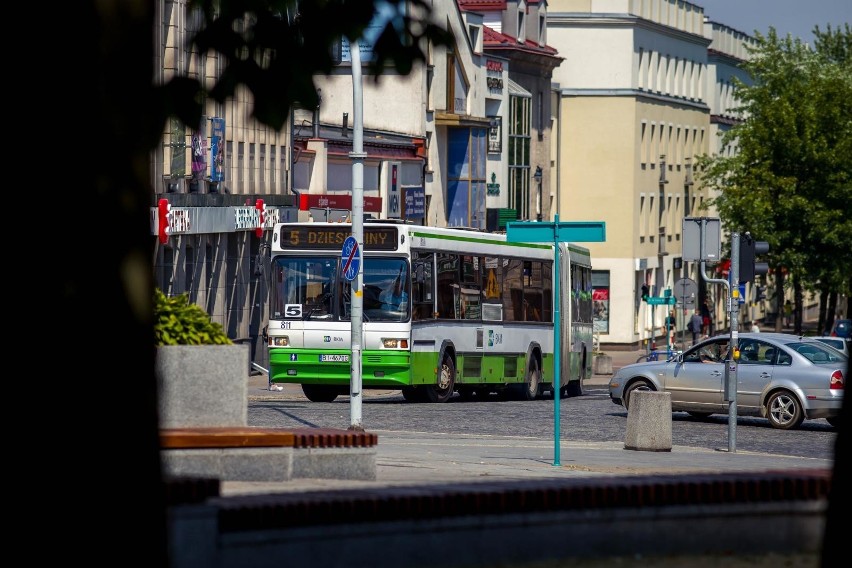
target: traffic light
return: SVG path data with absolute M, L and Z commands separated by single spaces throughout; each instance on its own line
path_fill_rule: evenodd
M 768 243 L 764 241 L 756 241 L 752 239 L 750 233 L 746 232 L 740 237 L 739 246 L 739 283 L 754 281 L 755 276 L 766 274 L 769 270 L 768 262 L 756 262 L 756 256 L 768 253 L 770 248 Z
M 647 302 L 650 294 L 649 286 L 647 285 L 642 285 L 641 289 L 642 293 L 641 297 L 643 301 Z

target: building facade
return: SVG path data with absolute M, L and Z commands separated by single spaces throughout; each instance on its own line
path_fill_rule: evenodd
M 554 73 L 557 97 L 558 148 L 556 154 L 555 190 L 561 194 L 560 220 L 606 221 L 607 242 L 589 244 L 592 251 L 598 332 L 604 345 L 639 346 L 658 338 L 665 344 L 665 319 L 671 308 L 667 305 L 652 305 L 642 300 L 643 292 L 662 298 L 684 279 L 694 282 L 698 294 L 677 308 L 677 328 L 682 331 L 689 315 L 707 301 L 717 322 L 724 312 L 721 291 L 703 281 L 697 264 L 682 261 L 684 217 L 717 216 L 705 206 L 712 196 L 696 182 L 691 168 L 697 157 L 719 150 L 715 136 L 725 121 L 729 121 L 731 69 L 743 58 L 747 35 L 707 21 L 701 6 L 678 0 L 614 0 L 607 2 L 551 0 L 548 15 L 549 42 L 565 60 Z
M 711 196 L 693 180 L 691 168 L 698 155 L 736 150 L 718 147 L 717 133 L 733 124 L 732 77 L 744 78 L 739 68 L 749 36 L 705 19 L 702 7 L 680 0 L 503 0 L 434 0 L 427 17 L 450 30 L 456 40 L 455 48 L 428 46 L 428 60 L 403 77 L 390 69 L 377 80 L 363 76 L 364 214 L 428 225 L 503 230 L 510 220 L 552 220 L 558 208 L 560 221 L 606 221 L 607 243 L 589 243 L 594 258 L 597 328 L 605 345 L 635 346 L 664 333 L 661 328 L 668 309 L 654 308 L 641 301 L 643 286 L 658 297 L 683 278 L 695 281 L 700 289 L 696 302 L 710 301 L 718 318 L 724 314 L 719 291 L 704 284 L 694 264 L 681 261 L 683 217 L 714 215 L 701 208 Z M 262 329 L 267 319 L 267 233 L 276 221 L 345 220 L 351 212 L 353 130 L 354 126 L 352 48 L 342 40 L 338 65 L 328 75 L 316 78 L 320 103 L 316 109 L 295 109 L 288 126 L 278 133 L 250 119 L 250 95 L 241 92 L 226 104 L 206 103 L 203 123 L 193 130 L 173 121 L 164 132 L 162 146 L 152 157 L 152 230 L 156 283 L 169 295 L 186 293 L 236 340 L 251 343 L 252 360 L 262 365 L 267 361 Z M 158 69 L 162 82 L 177 74 L 200 78 L 210 85 L 223 68 L 215 55 L 201 55 L 184 46 L 197 25 L 185 0 L 158 0 Z M 370 41 L 359 42 L 363 69 L 370 56 Z M 161 202 L 171 207 L 164 223 L 158 216 Z

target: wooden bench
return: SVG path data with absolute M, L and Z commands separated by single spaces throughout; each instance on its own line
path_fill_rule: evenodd
M 160 429 L 160 443 L 165 473 L 171 476 L 190 476 L 213 477 L 223 481 L 285 481 L 295 478 L 317 478 L 375 480 L 377 435 L 361 431 L 333 429 L 292 429 L 249 427 L 183 427 Z

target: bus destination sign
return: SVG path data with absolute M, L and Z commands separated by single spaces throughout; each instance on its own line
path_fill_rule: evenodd
M 291 227 L 285 226 L 281 228 L 280 245 L 282 249 L 297 249 L 340 250 L 347 238 L 352 235 L 350 225 L 337 227 L 327 226 L 303 226 Z M 398 240 L 396 227 L 364 227 L 364 249 L 390 251 L 397 250 Z

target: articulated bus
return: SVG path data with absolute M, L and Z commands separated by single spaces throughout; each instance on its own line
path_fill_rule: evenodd
M 363 225 L 362 277 L 362 388 L 367 389 L 399 389 L 408 402 L 447 402 L 456 392 L 463 400 L 495 394 L 528 401 L 554 392 L 554 252 L 551 244 L 508 242 L 505 234 L 367 220 Z M 300 384 L 305 396 L 312 402 L 329 402 L 350 392 L 351 368 L 351 295 L 358 284 L 342 277 L 342 244 L 352 233 L 351 223 L 276 223 L 271 246 L 270 320 L 267 330 L 270 384 Z M 591 267 L 590 251 L 576 244 L 560 243 L 560 397 L 582 395 L 584 378 L 591 376 L 593 337 Z

